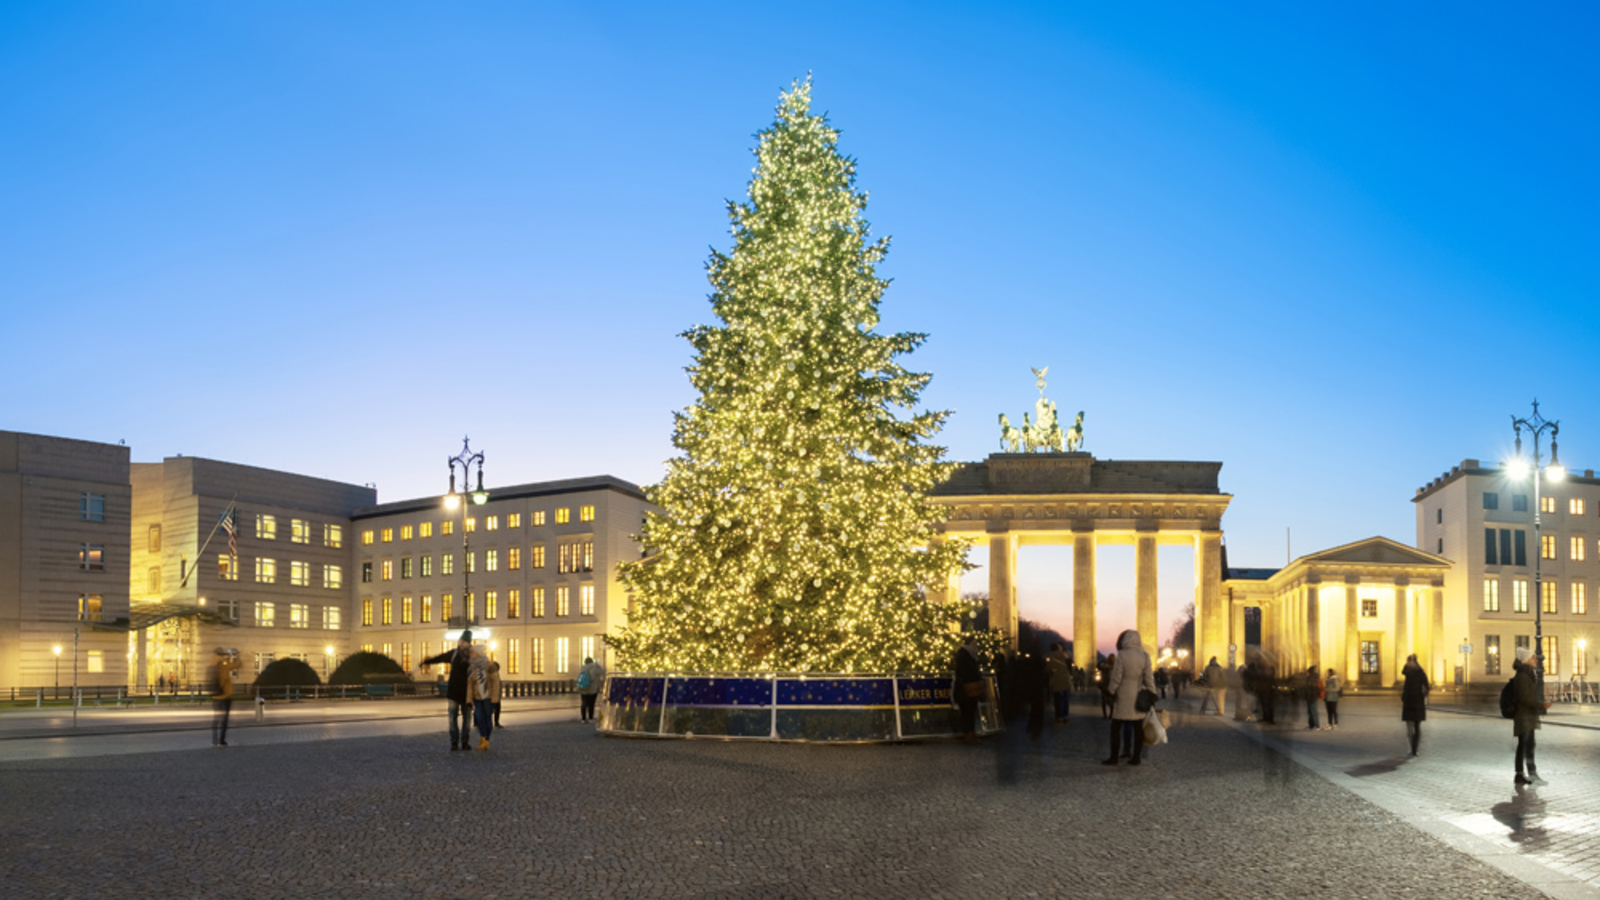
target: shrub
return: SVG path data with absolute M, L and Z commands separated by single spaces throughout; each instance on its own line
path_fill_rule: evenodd
M 292 658 L 277 659 L 266 666 L 255 680 L 255 685 L 266 687 L 312 686 L 321 685 L 321 679 L 310 665 L 303 661 Z
M 336 668 L 327 683 L 339 685 L 354 685 L 408 683 L 412 680 L 402 667 L 393 659 L 380 653 L 362 651 L 350 655 Z

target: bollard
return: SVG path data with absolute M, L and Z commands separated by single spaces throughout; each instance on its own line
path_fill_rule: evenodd
M 42 687 L 37 689 L 36 696 L 36 708 L 42 708 Z
M 258 694 L 256 698 L 256 709 L 255 722 L 264 722 L 264 716 L 266 705 L 265 697 Z

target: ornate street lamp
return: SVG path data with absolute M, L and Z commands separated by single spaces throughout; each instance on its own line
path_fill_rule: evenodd
M 1507 467 L 1509 473 L 1514 480 L 1520 481 L 1531 472 L 1533 481 L 1534 586 L 1535 618 L 1535 635 L 1534 654 L 1537 661 L 1536 678 L 1542 698 L 1544 688 L 1544 659 L 1542 639 L 1542 617 L 1543 597 L 1541 571 L 1543 548 L 1541 532 L 1542 524 L 1542 477 L 1547 476 L 1551 481 L 1560 482 L 1565 476 L 1565 471 L 1559 462 L 1557 443 L 1560 422 L 1547 420 L 1540 414 L 1538 400 L 1533 400 L 1533 414 L 1528 418 L 1511 417 L 1516 436 L 1514 457 Z M 1541 468 L 1540 438 L 1547 430 L 1551 440 L 1551 455 L 1549 465 Z M 1522 433 L 1525 428 L 1533 438 L 1533 454 L 1531 466 L 1522 456 Z
M 489 500 L 489 492 L 483 488 L 483 471 L 484 455 L 482 451 L 474 452 L 470 450 L 470 438 L 464 438 L 463 449 L 459 455 L 448 459 L 450 474 L 450 489 L 444 500 L 445 508 L 451 510 L 460 509 L 463 544 L 462 568 L 464 579 L 464 588 L 462 603 L 464 607 L 470 602 L 470 576 L 471 572 L 470 537 L 466 522 L 466 510 L 468 504 L 456 490 L 456 472 L 458 465 L 461 470 L 463 491 L 471 484 L 474 467 L 476 471 L 476 489 L 465 495 L 472 505 L 481 506 Z M 462 616 L 468 628 L 472 624 L 468 617 Z

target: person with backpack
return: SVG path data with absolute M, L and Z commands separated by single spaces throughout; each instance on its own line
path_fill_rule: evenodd
M 593 657 L 587 657 L 578 674 L 577 685 L 581 698 L 581 709 L 580 716 L 582 721 L 593 721 L 595 706 L 598 694 L 605 677 L 605 669 L 599 664 L 595 663 Z
M 1514 784 L 1519 785 L 1542 785 L 1548 783 L 1538 775 L 1535 759 L 1535 733 L 1540 727 L 1540 717 L 1552 706 L 1540 696 L 1536 668 L 1527 662 L 1533 654 L 1531 647 L 1516 647 L 1514 667 L 1515 674 L 1502 694 L 1502 715 L 1506 714 L 1508 707 L 1506 694 L 1510 693 L 1509 717 L 1513 719 L 1513 732 L 1517 740 Z

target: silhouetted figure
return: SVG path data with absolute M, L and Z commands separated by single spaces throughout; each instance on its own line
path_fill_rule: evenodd
M 977 707 L 984 690 L 975 635 L 968 635 L 965 643 L 955 654 L 953 667 L 955 671 L 954 690 L 960 717 L 959 723 L 964 743 L 975 744 L 979 742 L 976 732 L 976 719 Z
M 1069 705 L 1073 674 L 1071 661 L 1067 658 L 1063 644 L 1055 643 L 1051 647 L 1051 652 L 1046 661 L 1046 665 L 1049 683 L 1049 690 L 1054 700 L 1055 710 L 1055 722 L 1059 724 L 1067 721 L 1069 714 Z
M 1416 654 L 1410 654 L 1402 671 L 1404 681 L 1402 692 L 1402 718 L 1405 722 L 1410 748 L 1410 755 L 1414 757 L 1418 755 L 1422 722 L 1426 720 L 1426 701 L 1430 688 L 1430 684 L 1426 674 L 1418 662 Z
M 1513 685 L 1517 706 L 1513 719 L 1513 731 L 1518 740 L 1515 758 L 1515 785 L 1542 785 L 1546 783 L 1538 774 L 1535 758 L 1535 733 L 1540 727 L 1540 718 L 1552 705 L 1540 696 L 1535 667 L 1528 663 L 1533 651 L 1528 647 L 1517 647 L 1516 652 Z
M 1112 718 L 1112 691 L 1110 685 L 1110 676 L 1115 664 L 1117 654 L 1113 653 L 1102 660 L 1097 666 L 1099 677 L 1099 688 L 1101 697 L 1102 717 L 1107 720 Z

